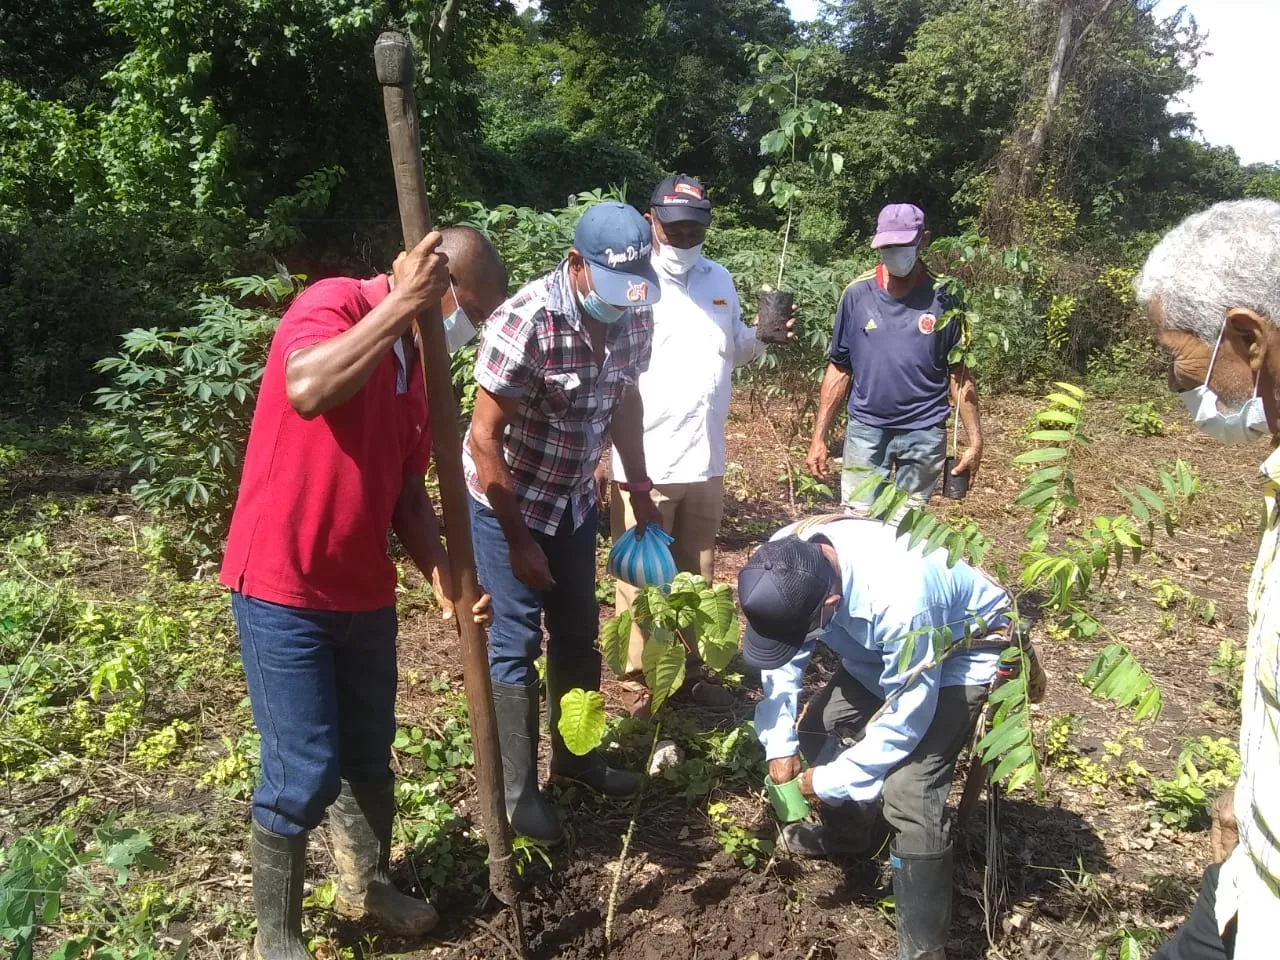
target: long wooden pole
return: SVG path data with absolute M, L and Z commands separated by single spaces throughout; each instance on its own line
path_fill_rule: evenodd
M 458 412 L 452 389 L 449 360 L 440 307 L 436 303 L 414 322 L 420 348 L 442 511 L 452 577 L 452 600 L 459 637 L 469 720 L 472 734 L 481 816 L 489 851 L 490 886 L 495 896 L 512 910 L 522 955 L 526 950 L 509 830 L 505 811 L 500 747 L 493 706 L 485 630 L 469 614 L 480 595 L 470 528 L 468 495 L 463 472 Z M 414 91 L 414 57 L 411 43 L 400 33 L 383 33 L 375 44 L 374 55 L 378 78 L 381 83 L 405 249 L 414 248 L 431 230 L 431 215 L 428 203 Z

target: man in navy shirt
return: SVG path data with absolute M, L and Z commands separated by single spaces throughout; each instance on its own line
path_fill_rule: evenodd
M 946 422 L 954 401 L 969 442 L 953 471 L 975 476 L 983 453 L 977 391 L 971 373 L 962 363 L 951 363 L 950 354 L 962 342 L 963 324 L 952 298 L 940 290 L 919 256 L 931 241 L 922 210 L 911 204 L 890 204 L 880 212 L 872 248 L 880 252 L 881 263 L 849 284 L 839 305 L 807 463 L 809 473 L 820 480 L 826 474 L 827 438 L 838 408 L 849 396 L 841 491 L 845 507 L 866 509 L 874 498 L 874 492 L 853 496 L 869 474 L 878 474 L 887 480 L 893 469 L 895 484 L 911 494 L 910 506 L 921 506 L 928 500 L 941 474 L 946 453 Z

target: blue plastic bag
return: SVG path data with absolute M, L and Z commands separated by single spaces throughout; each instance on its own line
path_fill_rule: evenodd
M 647 527 L 643 536 L 637 540 L 634 525 L 618 537 L 610 553 L 608 564 L 608 573 L 639 589 L 650 584 L 661 587 L 669 587 L 677 572 L 677 567 L 669 547 L 674 539 L 661 528 L 652 524 Z

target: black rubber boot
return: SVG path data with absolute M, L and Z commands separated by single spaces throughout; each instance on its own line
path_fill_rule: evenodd
M 536 681 L 528 685 L 516 685 L 493 682 L 492 689 L 502 760 L 506 811 L 513 833 L 528 836 L 548 846 L 561 840 L 561 830 L 555 811 L 539 791 L 537 757 L 538 751 L 539 685 Z
M 251 828 L 251 853 L 253 898 L 258 927 L 254 943 L 254 960 L 314 960 L 302 936 L 302 908 L 307 838 L 307 833 L 294 837 L 282 836 L 267 830 L 254 822 Z
M 554 659 L 548 652 L 547 663 L 548 711 L 552 748 L 550 768 L 552 776 L 574 780 L 607 797 L 623 799 L 633 797 L 641 790 L 643 780 L 638 774 L 610 767 L 597 749 L 584 756 L 575 755 L 566 746 L 558 730 L 561 697 L 571 689 L 600 690 L 600 654 L 593 650 L 578 657 Z
M 891 859 L 896 920 L 899 945 L 898 960 L 945 960 L 945 949 L 951 923 L 954 860 L 952 847 L 948 845 L 943 851 L 925 854 L 910 854 L 893 850 Z
M 782 829 L 783 840 L 789 852 L 796 856 L 816 859 L 839 858 L 874 858 L 883 848 L 888 835 L 874 824 L 860 830 L 852 824 L 841 822 L 834 822 L 829 818 L 820 823 L 801 822 L 786 824 Z
M 438 913 L 428 901 L 403 894 L 392 883 L 388 870 L 394 812 L 394 781 L 388 778 L 378 782 L 356 783 L 343 780 L 338 798 L 330 809 L 330 832 L 338 875 L 336 889 L 335 912 L 353 919 L 368 917 L 388 932 L 404 937 L 421 937 L 438 923 Z

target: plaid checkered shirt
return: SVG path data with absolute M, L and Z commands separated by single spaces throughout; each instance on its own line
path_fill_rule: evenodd
M 630 315 L 607 327 L 603 367 L 597 367 L 587 331 L 579 315 L 565 260 L 555 271 L 530 283 L 495 311 L 486 323 L 477 355 L 475 378 L 478 385 L 497 397 L 521 397 L 520 408 L 506 431 L 503 455 L 514 479 L 523 517 L 531 530 L 554 536 L 568 508 L 575 530 L 585 521 L 596 500 L 593 474 L 606 445 L 613 414 L 626 386 L 632 386 L 649 365 L 653 331 L 652 310 L 633 307 Z M 475 467 L 470 429 L 463 445 L 464 468 L 471 496 L 478 502 L 489 507 Z
M 1274 955 L 1274 922 L 1280 907 L 1280 562 L 1276 562 L 1280 543 L 1280 449 L 1269 456 L 1262 468 L 1266 501 L 1266 524 L 1248 595 L 1249 632 L 1242 689 L 1241 772 L 1234 796 L 1239 844 L 1221 870 L 1215 907 L 1220 930 L 1236 915 L 1237 921 L 1236 957 L 1245 960 Z

